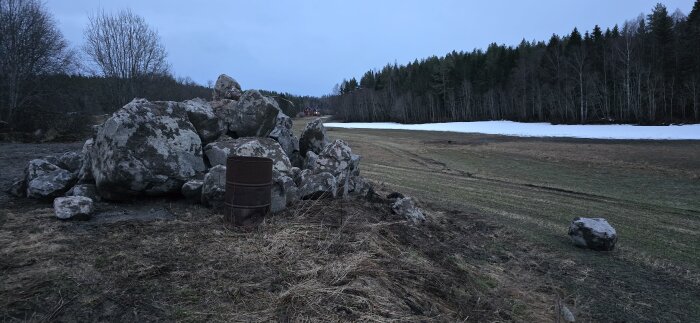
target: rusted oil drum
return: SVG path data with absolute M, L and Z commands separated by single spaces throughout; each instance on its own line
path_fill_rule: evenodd
M 225 204 L 224 217 L 226 221 L 238 226 L 254 226 L 261 222 L 266 215 L 270 212 L 271 198 L 272 174 L 272 160 L 268 158 L 256 157 L 232 156 L 227 158 Z

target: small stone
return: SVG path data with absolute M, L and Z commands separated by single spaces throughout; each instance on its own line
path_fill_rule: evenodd
M 94 211 L 93 199 L 81 196 L 72 196 L 70 197 L 61 197 L 54 199 L 53 205 L 56 217 L 62 220 L 76 219 L 77 220 L 87 220 Z
M 416 224 L 420 223 L 425 221 L 426 219 L 423 213 L 415 204 L 412 198 L 408 197 L 397 199 L 391 206 L 392 210 L 395 214 L 400 215 Z
M 609 251 L 613 250 L 617 241 L 617 237 L 616 230 L 603 218 L 581 218 L 577 217 L 571 223 L 568 234 L 575 245 L 581 247 L 599 251 Z

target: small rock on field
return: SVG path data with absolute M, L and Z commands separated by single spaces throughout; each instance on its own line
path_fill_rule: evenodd
M 93 200 L 89 198 L 81 196 L 73 196 L 69 197 L 61 197 L 54 199 L 53 205 L 56 217 L 62 220 L 74 219 L 83 220 L 89 219 L 90 215 L 94 212 Z
M 419 223 L 424 222 L 426 219 L 423 213 L 415 204 L 412 198 L 408 197 L 397 199 L 391 206 L 392 210 L 395 214 L 400 215 L 416 224 Z
M 561 304 L 560 307 L 560 315 L 564 322 L 575 322 L 575 317 L 568 307 L 563 304 Z
M 571 223 L 568 234 L 575 245 L 581 247 L 601 251 L 609 251 L 613 250 L 617 240 L 616 230 L 603 218 L 581 218 L 577 217 Z

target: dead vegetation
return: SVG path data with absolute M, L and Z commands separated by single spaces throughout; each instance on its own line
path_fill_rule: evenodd
M 175 215 L 176 220 L 166 221 L 101 223 L 83 222 L 63 222 L 53 219 L 51 209 L 44 205 L 21 204 L 1 212 L 0 251 L 0 314 L 4 320 L 115 321 L 157 320 L 218 321 L 505 321 L 511 320 L 546 321 L 554 319 L 554 306 L 564 294 L 558 286 L 537 270 L 542 260 L 516 248 L 505 247 L 510 235 L 503 227 L 489 225 L 473 214 L 430 210 L 428 225 L 414 226 L 388 212 L 388 200 L 372 203 L 355 199 L 347 200 L 303 201 L 278 216 L 269 218 L 253 232 L 225 226 L 221 215 L 204 208 L 175 201 L 156 201 Z

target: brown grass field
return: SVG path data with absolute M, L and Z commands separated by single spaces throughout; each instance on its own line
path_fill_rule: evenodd
M 177 200 L 163 199 L 117 204 L 97 203 L 98 211 L 105 214 L 131 214 L 138 220 L 110 221 L 101 216 L 85 222 L 62 222 L 54 219 L 50 205 L 0 195 L 0 315 L 3 321 L 362 321 L 508 321 L 543 322 L 559 320 L 558 307 L 566 304 L 579 321 L 700 322 L 700 141 L 624 141 L 524 138 L 454 133 L 327 129 L 330 137 L 345 139 L 362 158 L 361 173 L 372 180 L 382 195 L 395 190 L 419 199 L 430 221 L 424 225 L 410 225 L 388 212 L 387 201 L 304 201 L 269 219 L 251 233 L 225 227 L 219 212 Z M 606 217 L 621 235 L 615 252 L 594 252 L 572 247 L 565 233 L 569 222 L 576 216 Z M 29 159 L 69 149 L 79 149 L 80 144 L 0 144 L 0 184 L 6 187 Z M 296 120 L 297 134 L 304 122 Z

